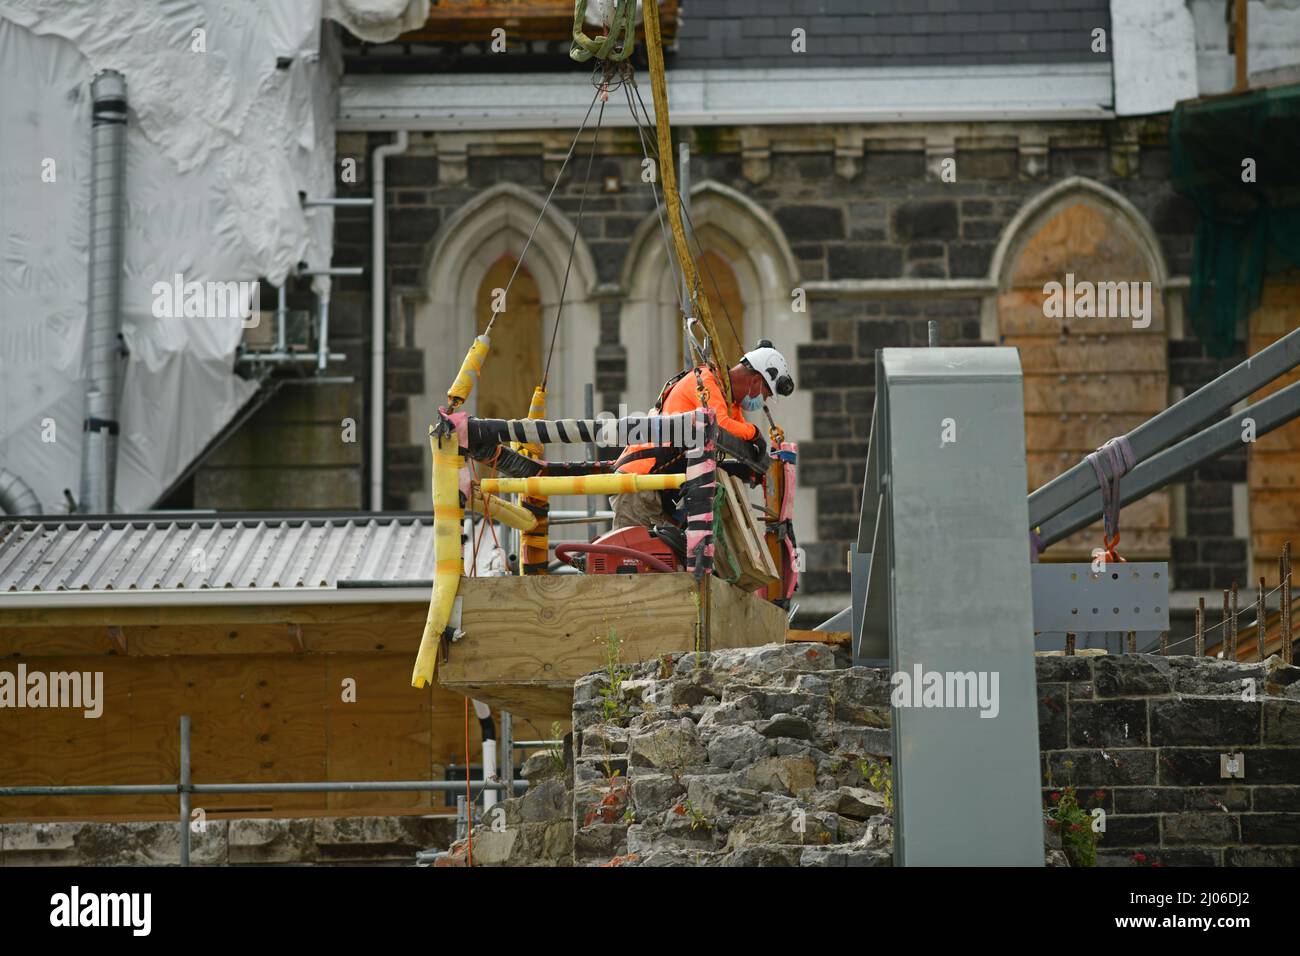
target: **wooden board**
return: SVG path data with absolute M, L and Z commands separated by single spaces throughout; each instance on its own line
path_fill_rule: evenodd
M 428 605 L 422 602 L 403 604 L 367 604 L 90 608 L 39 608 L 0 610 L 0 657 L 114 654 L 121 656 L 121 644 L 113 637 L 115 628 L 124 643 L 127 656 L 218 655 L 242 656 L 305 653 L 388 653 L 408 656 L 416 651 Z
M 824 631 L 797 629 L 790 629 L 786 635 L 786 643 L 822 643 L 848 646 L 851 642 L 851 636 L 849 631 Z
M 575 6 L 569 0 L 443 0 L 430 6 L 427 20 L 421 27 L 401 35 L 400 42 L 443 42 L 480 43 L 498 27 L 505 29 L 509 43 L 536 40 L 570 40 Z M 679 0 L 661 0 L 660 19 L 663 39 L 670 42 L 677 33 Z M 644 43 L 643 26 L 638 22 L 636 26 L 637 47 Z M 601 31 L 588 25 L 585 32 L 591 36 Z
M 1103 376 L 1099 373 L 1067 375 L 1063 383 L 1056 374 L 1031 374 L 1024 376 L 1026 413 L 1078 413 L 1081 409 L 1112 414 L 1133 414 L 1148 417 L 1167 408 L 1167 375 L 1160 373 L 1122 373 Z
M 463 697 L 439 687 L 420 692 L 410 687 L 411 653 L 280 656 L 74 657 L 24 658 L 28 671 L 101 671 L 104 675 L 102 716 L 92 720 L 71 709 L 0 709 L 0 785 L 175 783 L 178 771 L 179 716 L 184 713 L 192 718 L 192 767 L 196 782 L 441 779 L 446 764 L 464 761 L 466 726 Z M 382 813 L 419 808 L 442 808 L 443 796 L 409 793 L 202 795 L 193 805 L 244 815 L 326 813 Z M 174 819 L 178 801 L 172 796 L 101 796 L 73 798 L 6 798 L 0 801 L 0 819 L 104 819 L 123 814 L 150 819 Z M 471 753 L 477 761 L 481 742 L 479 722 L 471 715 L 468 725 Z M 343 678 L 355 680 L 355 702 L 343 701 Z M 546 728 L 521 727 L 520 734 L 547 736 Z M 0 670 L 15 671 L 18 661 L 4 660 Z
M 438 663 L 438 678 L 444 687 L 540 722 L 570 719 L 574 679 L 604 667 L 606 641 L 611 632 L 623 641 L 619 659 L 624 662 L 652 660 L 664 654 L 695 649 L 698 593 L 694 578 L 687 573 L 621 575 L 566 575 L 495 578 L 461 578 L 463 638 L 451 645 L 448 661 Z M 711 576 L 705 606 L 706 632 L 699 637 L 702 648 L 743 647 L 783 641 L 786 615 L 775 606 Z
M 1283 542 L 1292 541 L 1293 553 L 1300 544 L 1300 420 L 1295 420 L 1248 445 L 1248 489 L 1253 563 L 1250 584 L 1252 594 L 1259 577 L 1263 575 L 1271 587 L 1278 583 L 1278 560 Z M 1286 275 L 1269 278 L 1264 285 L 1259 308 L 1250 316 L 1248 349 L 1252 355 L 1300 326 L 1300 273 L 1293 272 Z M 1256 401 L 1300 379 L 1300 370 L 1293 370 L 1251 395 L 1251 402 Z M 1275 607 L 1278 594 L 1270 599 Z
M 1000 295 L 998 300 L 1000 333 L 1006 336 L 1027 336 L 1058 335 L 1064 332 L 1085 334 L 1089 336 L 1152 333 L 1166 332 L 1165 310 L 1160 302 L 1152 310 L 1150 327 L 1144 329 L 1134 329 L 1131 318 L 1117 317 L 1091 318 L 1048 317 L 1044 311 L 1045 296 L 1040 282 L 1037 286 L 1014 288 Z
M 527 417 L 534 389 L 541 380 L 543 369 L 542 309 L 538 287 L 527 266 L 522 266 L 514 277 L 504 311 L 498 315 L 492 338 L 492 349 L 470 400 L 475 403 L 475 414 L 481 417 L 511 419 Z M 482 334 L 493 314 L 494 290 L 506 288 L 516 267 L 516 259 L 505 253 L 487 271 L 480 284 L 476 301 L 477 333 Z
M 1098 342 L 1099 336 L 1086 336 L 1081 343 L 1079 336 L 1005 336 L 1002 345 L 1019 347 L 1023 371 L 1027 373 L 1096 373 L 1103 370 L 1109 373 L 1134 372 L 1164 372 L 1167 368 L 1167 351 L 1164 336 L 1136 332 L 1126 335 L 1107 336 L 1105 342 Z
M 1113 437 L 1127 433 L 1148 419 L 1146 415 L 1124 414 L 1102 414 L 1083 412 L 1067 413 L 1042 413 L 1026 415 L 1026 451 L 1030 453 L 1045 452 L 1059 454 L 1066 451 L 1068 460 L 1078 461 Z
M 737 478 L 719 469 L 717 481 L 724 490 L 723 523 L 727 546 L 739 569 L 740 577 L 735 583 L 740 589 L 751 592 L 779 581 L 780 577 L 766 544 L 763 530 L 759 528 L 744 487 Z M 715 548 L 715 560 L 721 560 Z

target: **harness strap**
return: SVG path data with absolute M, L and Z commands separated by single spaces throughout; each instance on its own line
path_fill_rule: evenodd
M 1123 476 L 1136 465 L 1135 458 L 1126 435 L 1107 440 L 1100 448 L 1086 456 L 1086 460 L 1092 467 L 1099 483 L 1103 504 L 1103 542 L 1108 560 L 1124 560 L 1114 551 L 1119 539 L 1119 515 L 1121 504 L 1120 482 Z M 1109 478 L 1102 466 L 1103 455 L 1111 466 Z

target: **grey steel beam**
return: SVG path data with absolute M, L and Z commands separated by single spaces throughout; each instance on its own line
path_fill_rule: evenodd
M 1207 460 L 1222 454 L 1242 443 L 1243 419 L 1254 419 L 1256 436 L 1261 436 L 1300 416 L 1300 383 L 1295 383 L 1165 450 L 1139 465 L 1121 481 L 1121 502 L 1125 505 L 1140 499 L 1177 479 L 1186 472 Z M 1041 523 L 1041 544 L 1044 548 L 1095 522 L 1102 514 L 1102 494 L 1095 488 L 1084 498 Z M 1089 476 L 1095 487 L 1095 479 L 1089 468 Z
M 1135 460 L 1141 463 L 1180 438 L 1212 421 L 1236 403 L 1300 364 L 1300 329 L 1297 329 L 1137 427 L 1127 435 Z M 1051 518 L 1098 490 L 1096 475 L 1089 463 L 1083 461 L 1036 490 L 1029 497 L 1029 524 L 1031 529 L 1043 525 Z M 1103 457 L 1101 465 L 1106 474 L 1110 474 L 1109 464 Z

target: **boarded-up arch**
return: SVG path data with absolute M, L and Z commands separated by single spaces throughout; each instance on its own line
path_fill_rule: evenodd
M 427 430 L 477 331 L 484 327 L 491 300 L 483 297 L 507 282 L 488 282 L 488 275 L 507 278 L 527 246 L 523 267 L 511 287 L 506 313 L 492 329 L 492 347 L 478 383 L 465 407 L 474 414 L 483 414 L 483 393 L 499 387 L 510 393 L 500 401 L 511 405 L 527 389 L 523 404 L 512 409 L 509 417 L 525 417 L 533 388 L 541 379 L 530 371 L 526 379 L 513 371 L 515 364 L 509 357 L 521 348 L 538 354 L 545 363 L 542 327 L 547 341 L 555 333 L 554 353 L 550 365 L 547 412 L 552 418 L 582 415 L 585 384 L 595 381 L 595 351 L 600 335 L 599 311 L 591 295 L 597 284 L 594 261 L 583 237 L 574 238 L 574 224 L 553 206 L 544 206 L 543 198 L 513 184 L 501 183 L 476 195 L 446 220 L 432 238 L 422 280 L 426 294 L 412 297 L 411 340 L 423 353 L 425 393 L 410 398 L 409 431 L 410 443 L 427 450 Z M 411 498 L 411 507 L 428 509 L 429 459 L 424 456 L 425 480 Z M 585 448 L 557 445 L 547 448 L 548 458 L 582 457 Z M 556 508 L 581 507 L 586 499 L 556 499 Z M 565 305 L 559 326 L 554 325 L 563 289 Z M 521 336 L 514 334 L 518 323 L 522 323 Z
M 483 333 L 493 315 L 494 290 L 504 289 L 514 275 L 505 309 L 496 316 L 493 337 L 493 374 L 482 376 L 478 383 L 477 412 L 480 417 L 509 419 L 527 417 L 534 387 L 542 381 L 544 348 L 541 300 L 536 281 L 526 267 L 519 267 L 516 275 L 517 258 L 506 252 L 489 267 L 479 284 L 476 302 L 477 333 Z
M 811 341 L 810 315 L 792 309 L 792 296 L 800 281 L 796 261 L 776 220 L 750 198 L 723 184 L 707 180 L 692 187 L 690 215 L 694 249 L 705 250 L 698 259 L 701 285 L 708 296 L 715 325 L 720 336 L 737 337 L 746 351 L 761 338 L 771 339 L 793 365 L 797 360 L 799 344 Z M 632 410 L 644 410 L 656 397 L 663 382 L 682 368 L 681 331 L 677 283 L 657 212 L 649 212 L 632 237 L 620 283 L 626 294 L 620 313 L 620 340 L 627 352 L 627 403 Z M 791 441 L 806 441 L 812 436 L 812 388 L 796 378 L 795 393 L 772 402 L 773 413 Z M 816 541 L 816 492 L 812 487 L 796 489 L 795 529 L 800 542 Z
M 1151 257 L 1148 237 L 1132 223 L 1132 207 L 1118 208 L 1102 191 L 1082 187 L 1060 191 L 1014 224 L 1019 233 L 1004 241 L 999 258 L 998 336 L 1003 345 L 1019 347 L 1025 378 L 1026 446 L 1030 491 L 1042 485 L 1112 437 L 1121 436 L 1166 406 L 1168 391 L 1166 326 L 1162 290 L 1163 267 Z M 1120 553 L 1130 558 L 1160 559 L 1168 557 L 1170 529 L 1169 493 L 1162 490 L 1122 510 Z M 1072 561 L 1087 558 L 1102 541 L 1101 523 L 1056 543 L 1044 557 Z M 1135 296 L 1125 304 L 1124 293 Z

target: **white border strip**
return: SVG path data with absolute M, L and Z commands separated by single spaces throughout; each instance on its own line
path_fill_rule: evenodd
M 1113 84 L 1109 62 L 962 66 L 675 70 L 668 73 L 674 123 L 683 126 L 882 122 L 1011 121 L 1113 118 Z M 567 72 L 550 74 L 346 75 L 342 84 L 337 128 L 340 132 L 397 130 L 452 131 L 578 127 L 593 94 L 589 75 Z M 604 126 L 630 126 L 633 122 L 619 94 L 606 111 Z M 654 116 L 647 87 L 641 96 Z

